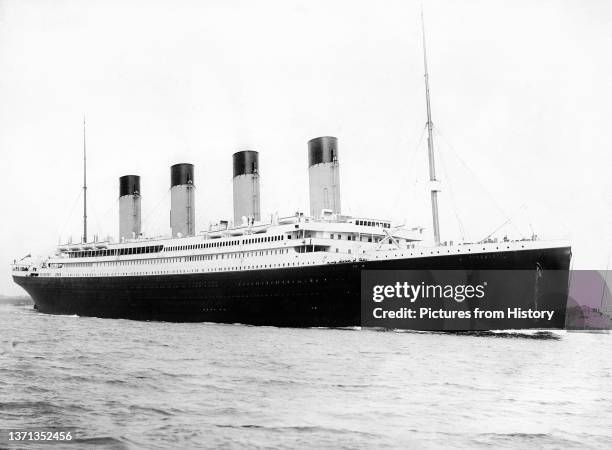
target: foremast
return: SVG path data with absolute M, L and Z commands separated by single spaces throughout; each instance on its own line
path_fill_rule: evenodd
M 85 115 L 83 118 L 83 239 L 83 243 L 87 243 L 87 177 L 86 154 L 86 130 Z
M 422 35 L 423 43 L 424 69 L 425 88 L 426 100 L 427 118 L 428 146 L 429 176 L 431 187 L 431 197 L 432 215 L 434 242 L 436 246 L 440 245 L 439 213 L 438 212 L 438 181 L 436 177 L 435 161 L 433 137 L 433 124 L 431 114 L 429 82 L 426 47 L 426 43 L 423 11 L 421 8 Z

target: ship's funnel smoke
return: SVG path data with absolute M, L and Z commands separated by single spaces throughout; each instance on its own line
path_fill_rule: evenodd
M 127 175 L 119 177 L 119 240 L 135 238 L 139 236 L 141 232 L 141 206 L 140 183 L 140 177 L 136 175 Z
M 233 194 L 234 222 L 236 226 L 242 224 L 244 219 L 248 221 L 260 221 L 260 198 L 259 175 L 259 163 L 257 151 L 246 150 L 237 152 L 233 154 Z
M 308 143 L 309 183 L 310 207 L 310 214 L 314 217 L 320 217 L 323 210 L 330 210 L 335 214 L 341 214 L 339 175 L 338 150 L 338 142 L 337 137 L 327 136 L 311 139 Z
M 171 165 L 171 200 L 170 223 L 172 236 L 191 236 L 195 235 L 195 202 L 194 165 L 186 163 Z

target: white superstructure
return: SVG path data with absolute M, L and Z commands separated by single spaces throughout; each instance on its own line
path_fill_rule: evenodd
M 433 246 L 427 245 L 421 241 L 422 229 L 392 231 L 390 223 L 384 220 L 365 219 L 342 216 L 316 220 L 299 214 L 274 223 L 203 232 L 196 236 L 179 238 L 135 239 L 120 243 L 99 242 L 60 245 L 55 255 L 34 262 L 30 260 L 13 265 L 13 275 L 49 277 L 97 277 L 140 276 L 258 270 L 270 270 L 304 266 L 335 264 L 349 262 L 431 257 L 462 254 L 494 253 L 566 246 L 565 242 L 515 241 Z

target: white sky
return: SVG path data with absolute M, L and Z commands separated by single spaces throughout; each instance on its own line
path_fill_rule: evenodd
M 243 148 L 260 151 L 262 214 L 288 215 L 308 207 L 306 140 L 323 134 L 339 137 L 343 212 L 389 219 L 430 228 L 425 140 L 419 142 L 425 119 L 419 2 L 401 1 L 88 1 L 0 0 L 0 125 L 2 232 L 0 238 L 0 293 L 22 292 L 10 279 L 10 262 L 30 252 L 43 253 L 71 235 L 77 241 L 81 227 L 82 115 L 87 113 L 90 231 L 101 236 L 118 234 L 118 176 L 134 173 L 142 176 L 144 230 L 151 235 L 169 232 L 169 165 L 180 161 L 196 164 L 196 229 L 206 229 L 210 221 L 231 217 L 231 154 Z M 572 240 L 575 268 L 605 269 L 611 256 L 612 204 L 612 1 L 471 1 L 431 0 L 425 6 L 434 123 L 442 137 L 437 139 L 439 175 L 443 182 L 441 231 L 443 241 L 459 237 L 458 215 L 469 239 L 482 239 L 512 215 L 514 221 L 497 235 L 530 236 L 532 226 L 541 238 L 562 238 Z

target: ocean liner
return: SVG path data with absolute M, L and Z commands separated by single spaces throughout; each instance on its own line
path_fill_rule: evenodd
M 141 193 L 139 175 L 126 175 L 119 178 L 119 242 L 89 240 L 87 234 L 86 169 L 84 173 L 84 196 L 83 235 L 80 243 L 60 245 L 54 254 L 41 259 L 26 257 L 12 265 L 13 280 L 30 294 L 38 311 L 46 313 L 145 320 L 182 321 L 202 321 L 261 325 L 341 327 L 361 325 L 361 276 L 364 270 L 400 270 L 413 271 L 442 269 L 461 270 L 473 278 L 482 270 L 533 271 L 535 284 L 546 285 L 561 293 L 546 305 L 558 312 L 555 327 L 564 327 L 567 292 L 567 275 L 548 279 L 546 273 L 569 270 L 571 250 L 567 243 L 532 239 L 452 243 L 441 241 L 438 214 L 438 180 L 436 175 L 426 51 L 424 53 L 430 192 L 431 198 L 433 242 L 428 244 L 421 227 L 395 228 L 388 220 L 342 215 L 340 189 L 338 139 L 330 136 L 317 137 L 308 142 L 309 214 L 297 213 L 288 217 L 273 216 L 264 221 L 260 210 L 259 167 L 258 152 L 249 150 L 233 153 L 233 221 L 222 221 L 203 232 L 196 232 L 194 166 L 186 163 L 173 165 L 170 169 L 171 202 L 170 225 L 172 237 L 148 238 L 141 233 Z M 520 289 L 521 296 L 537 295 L 538 285 Z M 511 277 L 505 277 L 506 288 L 515 290 Z M 536 303 L 542 299 L 526 298 L 527 302 Z

